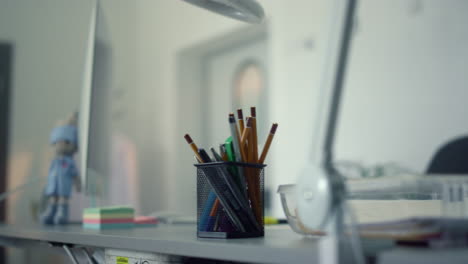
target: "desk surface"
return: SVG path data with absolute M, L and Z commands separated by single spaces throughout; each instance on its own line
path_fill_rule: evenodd
M 84 229 L 79 225 L 52 227 L 44 227 L 40 225 L 11 225 L 1 224 L 0 229 L 0 236 L 16 239 L 36 240 L 99 247 L 120 249 L 185 256 L 245 262 L 268 263 L 314 263 L 318 261 L 320 240 L 315 238 L 306 238 L 295 233 L 286 226 L 266 228 L 264 238 L 235 239 L 206 239 L 196 238 L 195 225 L 159 225 L 155 227 L 112 230 L 90 230 Z
M 287 225 L 271 227 L 266 228 L 265 237 L 261 238 L 239 239 L 201 239 L 196 237 L 195 225 L 158 225 L 157 227 L 137 228 L 122 230 L 90 230 L 84 229 L 79 225 L 74 225 L 54 227 L 45 227 L 40 225 L 0 224 L 0 240 L 9 240 L 11 245 L 37 245 L 38 241 L 54 242 L 95 247 L 110 248 L 193 257 L 256 263 L 319 263 L 319 252 L 322 247 L 320 238 L 306 238 L 293 232 Z M 428 258 L 434 263 L 464 263 L 468 256 L 468 249 L 416 249 L 400 247 L 395 247 L 392 242 L 380 240 L 363 240 L 364 254 L 369 257 L 380 255 L 382 263 L 395 263 L 395 260 L 411 263 L 428 263 Z

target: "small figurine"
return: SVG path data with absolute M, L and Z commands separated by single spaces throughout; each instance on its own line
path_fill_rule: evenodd
M 72 186 L 74 182 L 78 193 L 81 189 L 81 183 L 77 168 L 73 156 L 78 151 L 77 113 L 74 113 L 64 124 L 53 129 L 50 136 L 50 142 L 55 150 L 55 157 L 52 161 L 49 170 L 47 184 L 44 190 L 44 194 L 48 199 L 48 203 L 46 209 L 41 213 L 40 220 L 43 224 L 52 225 L 57 225 L 66 224 L 68 220 L 68 201 L 70 197 Z

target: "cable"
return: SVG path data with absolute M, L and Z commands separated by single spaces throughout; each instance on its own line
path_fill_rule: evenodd
M 96 262 L 88 251 L 87 248 L 84 248 L 82 249 L 84 253 L 86 258 L 90 264 L 97 264 L 97 262 Z
M 10 190 L 8 190 L 0 194 L 0 202 L 1 202 L 6 199 L 11 195 L 16 192 L 33 184 L 42 180 L 45 180 L 41 177 L 33 177 L 32 179 L 27 182 L 17 186 L 14 188 Z
M 67 245 L 62 245 L 62 247 L 65 251 L 71 260 L 73 264 L 79 264 L 79 263 L 76 258 L 72 251 L 70 249 Z

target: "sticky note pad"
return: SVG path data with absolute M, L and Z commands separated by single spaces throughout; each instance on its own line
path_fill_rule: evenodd
M 130 228 L 134 226 L 134 209 L 130 207 L 115 206 L 113 207 L 89 208 L 84 209 L 83 216 L 83 227 L 93 229 L 105 229 L 126 228 Z
M 83 223 L 83 228 L 88 229 L 96 229 L 100 230 L 109 229 L 121 229 L 132 228 L 134 227 L 134 223 L 132 221 L 131 223 L 127 223 L 111 224 L 97 224 Z
M 128 207 L 114 206 L 115 207 L 110 207 L 92 208 L 88 208 L 84 209 L 84 216 L 97 217 L 102 217 L 107 216 L 107 217 L 111 216 L 115 216 L 118 217 L 131 215 L 133 218 L 134 214 L 134 210 L 132 207 Z

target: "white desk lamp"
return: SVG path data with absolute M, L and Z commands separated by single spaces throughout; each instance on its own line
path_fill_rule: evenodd
M 314 159 L 315 163 L 305 169 L 299 179 L 298 186 L 298 212 L 303 223 L 306 227 L 314 229 L 322 229 L 324 226 L 337 211 L 341 211 L 344 202 L 346 198 L 346 191 L 344 179 L 335 168 L 333 164 L 334 157 L 333 150 L 340 104 L 346 70 L 348 55 L 351 42 L 355 9 L 357 0 L 336 0 L 332 10 L 333 13 L 338 12 L 339 16 L 332 16 L 333 21 L 330 32 L 330 36 L 327 46 L 326 63 L 321 88 L 330 93 L 324 98 L 329 98 L 328 106 L 320 106 L 318 110 L 323 112 L 323 116 L 319 117 L 319 133 L 315 134 L 316 151 Z M 324 111 L 328 108 L 328 112 Z
M 351 234 L 349 242 L 344 239 L 344 217 L 347 212 L 353 221 L 351 209 L 346 206 L 347 191 L 344 178 L 334 166 L 333 150 L 336 132 L 336 128 L 340 106 L 348 58 L 352 37 L 354 18 L 357 0 L 335 0 L 335 5 L 333 6 L 331 19 L 333 19 L 331 27 L 329 40 L 327 44 L 326 64 L 321 87 L 325 91 L 330 93 L 324 98 L 329 98 L 328 105 L 317 110 L 324 113 L 319 118 L 319 133 L 315 134 L 316 151 L 313 163 L 303 171 L 299 178 L 297 186 L 298 216 L 305 226 L 309 228 L 322 230 L 330 223 L 329 229 L 332 245 L 327 245 L 335 250 L 335 257 L 323 259 L 325 262 L 344 263 L 364 263 L 360 240 L 353 222 L 350 227 Z M 347 258 L 351 252 L 354 258 Z

